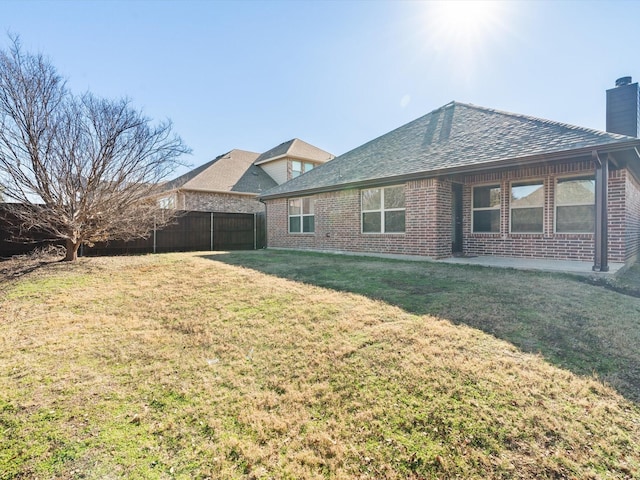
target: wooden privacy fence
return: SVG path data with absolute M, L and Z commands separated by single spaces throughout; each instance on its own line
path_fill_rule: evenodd
M 215 250 L 251 250 L 264 248 L 266 241 L 265 218 L 264 213 L 250 214 L 188 211 L 180 213 L 175 222 L 160 229 L 154 229 L 148 238 L 129 241 L 113 241 L 96 243 L 93 247 L 81 246 L 79 256 L 99 256 L 186 251 Z M 9 230 L 11 218 L 6 214 L 0 216 L 0 257 L 9 257 L 13 255 L 24 254 L 51 244 L 65 245 L 63 242 L 46 241 L 42 232 L 29 233 L 33 241 L 21 243 L 11 242 Z

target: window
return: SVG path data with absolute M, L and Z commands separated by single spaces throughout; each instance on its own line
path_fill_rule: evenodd
M 473 225 L 472 228 L 473 232 L 482 233 L 500 233 L 500 207 L 501 189 L 497 184 L 492 186 L 473 187 L 472 221 Z
M 290 199 L 288 205 L 289 227 L 289 233 L 313 233 L 315 228 L 314 221 L 314 202 L 312 197 L 306 197 L 302 198 Z
M 559 233 L 592 233 L 595 229 L 595 181 L 593 177 L 558 179 L 556 187 L 555 204 L 555 230 Z
M 163 209 L 175 209 L 175 198 L 172 194 L 172 196 L 163 197 L 159 199 L 159 207 Z
M 291 171 L 291 178 L 295 178 L 303 173 L 310 171 L 314 168 L 314 164 L 310 162 L 294 161 L 291 162 L 292 173 Z
M 362 233 L 404 233 L 405 229 L 405 203 L 404 186 L 394 186 L 392 187 L 378 188 L 362 190 L 361 194 L 362 216 Z
M 510 213 L 511 223 L 510 229 L 511 233 L 543 233 L 544 193 L 544 183 L 541 181 L 534 182 L 528 182 L 512 183 L 511 188 Z

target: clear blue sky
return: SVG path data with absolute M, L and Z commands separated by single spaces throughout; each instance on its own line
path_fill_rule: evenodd
M 640 48 L 639 37 L 640 1 L 597 2 L 553 1 L 487 3 L 480 11 L 472 3 L 458 3 L 454 13 L 434 2 L 369 1 L 60 1 L 0 0 L 0 29 L 20 35 L 25 50 L 45 53 L 77 93 L 89 90 L 98 95 L 113 98 L 127 97 L 153 119 L 172 119 L 176 131 L 194 151 L 186 160 L 195 166 L 233 148 L 262 152 L 295 136 L 337 155 L 345 152 L 454 100 L 603 130 L 605 126 L 605 90 L 614 86 L 616 78 L 629 75 L 640 81 Z M 8 47 L 8 36 L 0 36 L 0 48 Z

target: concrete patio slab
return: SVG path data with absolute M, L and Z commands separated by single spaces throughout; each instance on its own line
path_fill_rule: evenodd
M 523 270 L 532 270 L 567 273 L 594 276 L 613 276 L 625 269 L 625 264 L 621 263 L 609 263 L 609 272 L 593 272 L 593 262 L 572 261 L 544 259 L 529 259 L 488 256 L 479 256 L 477 257 L 454 257 L 438 260 L 438 262 L 456 264 L 478 265 L 488 267 L 520 269 Z

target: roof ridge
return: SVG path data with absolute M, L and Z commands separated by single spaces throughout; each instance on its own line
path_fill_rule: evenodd
M 253 154 L 260 155 L 260 154 L 261 153 L 252 151 L 236 148 L 235 148 L 224 154 L 223 155 L 231 154 L 229 153 L 236 152 L 240 152 Z
M 601 136 L 612 136 L 613 138 L 622 139 L 627 138 L 632 139 L 636 137 L 632 137 L 588 127 L 577 126 L 577 125 L 567 123 L 526 114 L 516 113 L 488 107 L 485 107 L 469 103 L 455 102 L 451 102 L 451 103 L 480 111 L 494 113 L 515 118 L 523 119 L 529 121 L 533 121 L 549 125 L 556 126 L 598 135 Z
M 304 175 L 300 176 L 272 189 L 264 198 L 293 193 L 316 191 L 346 185 L 367 185 L 385 181 L 393 177 L 404 178 L 414 175 L 440 174 L 447 171 L 478 170 L 490 165 L 504 165 L 515 160 L 537 161 L 547 158 L 559 159 L 569 155 L 583 155 L 593 149 L 615 149 L 640 145 L 640 139 L 552 120 L 455 101 L 451 101 L 423 115 L 380 135 L 354 148 Z

